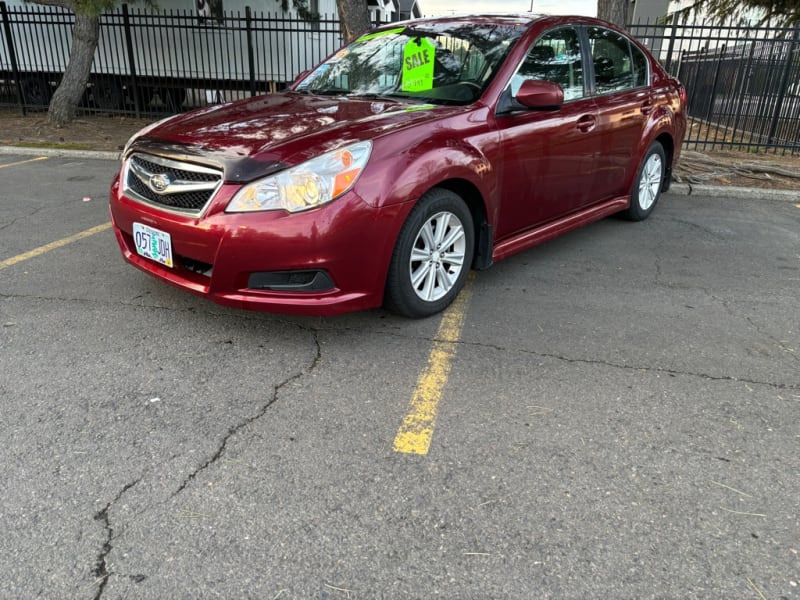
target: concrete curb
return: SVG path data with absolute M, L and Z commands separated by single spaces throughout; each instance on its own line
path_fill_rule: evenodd
M 756 188 L 750 188 L 681 183 L 673 183 L 668 193 L 676 195 L 735 199 L 746 200 L 770 200 L 800 203 L 800 191 Z M 6 146 L 0 146 L 0 155 L 14 155 L 83 158 L 106 160 L 119 160 L 120 152 L 98 151 Z
M 688 196 L 697 196 L 718 198 L 722 197 L 731 199 L 752 200 L 770 200 L 800 203 L 800 191 L 742 187 L 717 186 L 701 184 L 673 183 L 670 188 L 669 194 Z
M 109 160 L 119 160 L 120 152 L 95 151 L 91 150 L 76 150 L 68 149 L 6 146 L 0 146 L 0 155 L 44 156 L 53 157 L 60 157 L 83 158 Z

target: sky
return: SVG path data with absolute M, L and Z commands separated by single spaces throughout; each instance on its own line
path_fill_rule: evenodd
M 418 0 L 424 16 L 432 16 L 486 12 L 528 12 L 531 8 L 531 0 Z M 573 14 L 591 16 L 596 16 L 597 0 L 533 0 L 533 12 L 552 14 Z

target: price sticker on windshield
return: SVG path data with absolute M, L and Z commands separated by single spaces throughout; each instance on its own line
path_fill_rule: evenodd
M 434 62 L 436 47 L 432 41 L 424 37 L 419 37 L 411 40 L 404 46 L 402 76 L 402 90 L 408 92 L 416 92 L 429 90 L 433 88 Z

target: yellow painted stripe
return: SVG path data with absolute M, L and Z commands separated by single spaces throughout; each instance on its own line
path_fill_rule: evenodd
M 431 350 L 426 367 L 419 377 L 416 388 L 409 405 L 409 409 L 395 438 L 393 448 L 398 453 L 426 455 L 429 450 L 435 425 L 435 420 L 438 407 L 456 353 L 472 292 L 472 283 L 475 273 L 470 273 L 467 284 L 456 299 L 445 312 L 438 328 L 434 344 Z
M 0 262 L 0 270 L 7 268 L 29 259 L 37 257 L 50 251 L 67 245 L 106 230 L 111 227 L 110 221 L 78 233 L 74 235 L 52 242 L 29 251 L 7 259 Z
M 43 160 L 48 160 L 48 157 L 44 156 L 25 160 L 11 163 L 4 164 L 0 164 L 0 169 L 8 167 L 20 165 Z

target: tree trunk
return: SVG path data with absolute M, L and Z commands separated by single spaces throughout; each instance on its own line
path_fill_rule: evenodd
M 628 8 L 631 4 L 630 0 L 597 0 L 597 10 L 598 18 L 608 21 L 621 27 L 626 27 L 628 18 Z
M 344 38 L 348 43 L 371 28 L 369 13 L 367 6 L 367 0 L 337 0 L 337 5 Z
M 52 124 L 59 126 L 63 125 L 74 119 L 79 104 L 84 93 L 91 70 L 92 61 L 98 44 L 100 24 L 99 17 L 76 13 L 74 25 L 72 31 L 72 43 L 69 60 L 61 81 L 51 100 L 48 112 L 48 121 Z

